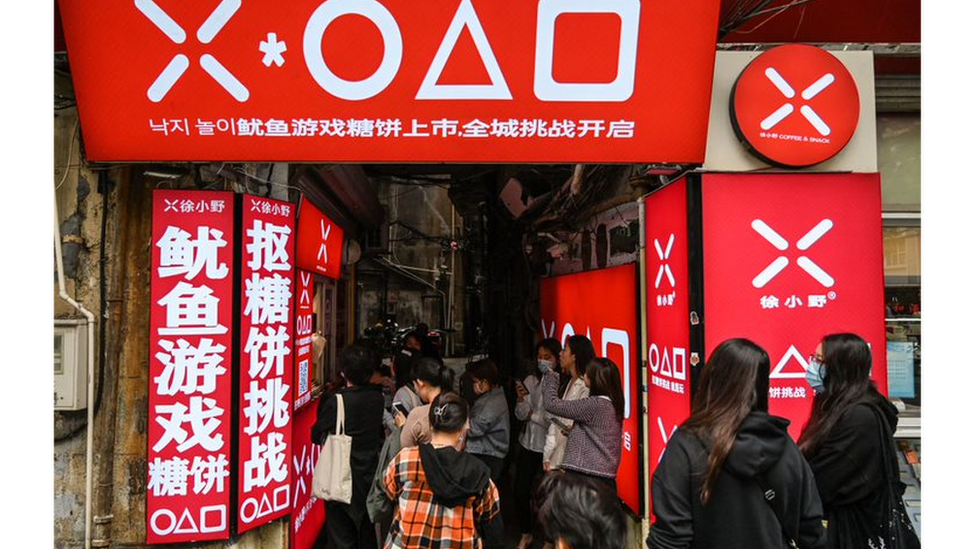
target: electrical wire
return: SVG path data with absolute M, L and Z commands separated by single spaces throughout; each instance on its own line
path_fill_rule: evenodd
M 66 164 L 70 167 L 70 161 L 73 153 L 75 136 L 78 131 L 80 123 L 80 117 L 76 118 L 74 127 L 71 133 L 67 155 L 67 159 Z M 69 172 L 69 168 L 65 168 L 61 181 L 56 185 L 55 192 L 59 190 L 66 180 Z

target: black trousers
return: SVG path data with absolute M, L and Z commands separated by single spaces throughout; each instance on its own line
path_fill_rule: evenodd
M 326 521 L 323 531 L 325 535 L 325 546 L 329 549 L 377 549 L 377 538 L 375 528 L 364 508 L 352 514 L 352 505 L 326 501 Z M 322 547 L 323 537 L 320 533 L 315 545 L 317 548 Z
M 491 479 L 499 489 L 504 462 L 504 458 L 491 456 L 480 454 L 470 454 L 472 455 L 480 460 L 488 466 L 490 470 L 490 477 Z
M 542 453 L 531 451 L 520 445 L 519 450 L 519 455 L 516 466 L 515 493 L 518 515 L 522 534 L 529 534 L 533 532 L 536 522 L 536 517 L 533 511 L 533 499 L 538 477 L 542 470 Z

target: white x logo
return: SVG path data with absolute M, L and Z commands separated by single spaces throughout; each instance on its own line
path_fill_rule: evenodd
M 800 97 L 807 102 L 815 97 L 833 83 L 836 79 L 832 73 L 826 73 L 802 92 Z M 760 123 L 760 127 L 764 130 L 769 130 L 794 112 L 794 107 L 792 103 L 786 102 Z M 787 99 L 795 98 L 796 92 L 773 67 L 768 67 L 765 72 L 766 76 Z M 809 105 L 803 105 L 800 109 L 801 113 L 820 134 L 825 137 L 831 133 L 831 129 Z
M 789 265 L 789 259 L 781 254 L 751 281 L 755 288 L 763 287 Z M 833 228 L 833 222 L 829 219 L 823 219 L 798 241 L 796 245 L 799 250 L 804 251 L 808 249 L 823 236 Z M 777 249 L 783 251 L 788 249 L 789 243 L 766 223 L 762 220 L 757 219 L 752 222 L 751 227 Z M 796 262 L 806 272 L 825 287 L 832 287 L 835 281 L 832 277 L 806 256 L 800 256 Z
M 675 280 L 668 264 L 666 263 L 662 263 L 657 274 L 655 284 L 655 288 L 659 288 L 664 275 L 666 275 L 670 283 L 671 287 L 675 287 Z M 654 241 L 655 247 L 660 259 L 664 261 L 668 260 L 675 240 L 675 235 L 672 233 L 669 238 L 666 249 L 662 250 L 661 246 L 657 238 Z
M 249 90 L 215 58 L 209 54 L 203 54 L 200 59 L 200 64 L 205 71 L 239 102 L 245 102 L 249 97 Z M 150 100 L 157 103 L 161 101 L 189 67 L 189 61 L 186 55 L 177 54 L 163 70 L 149 88 L 147 94 Z M 152 0 L 135 0 L 135 6 L 168 37 L 176 44 L 183 44 L 186 39 L 186 31 L 177 23 Z M 204 44 L 209 44 L 241 6 L 242 0 L 223 0 L 214 10 L 197 31 L 197 39 Z
M 328 252 L 326 243 L 331 231 L 331 223 L 327 228 L 325 225 L 324 220 L 320 220 L 321 234 L 322 235 L 320 249 L 318 253 L 317 259 L 321 259 L 323 264 L 328 264 Z
M 660 434 L 665 447 L 661 452 L 658 459 L 658 463 L 660 463 L 670 438 L 674 435 L 678 427 L 677 424 L 672 428 L 670 434 L 666 431 L 665 425 L 662 418 L 658 416 L 657 421 L 658 425 Z

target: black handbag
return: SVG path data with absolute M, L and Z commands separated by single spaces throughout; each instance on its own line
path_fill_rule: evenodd
M 886 488 L 884 521 L 878 529 L 878 533 L 874 539 L 869 539 L 866 547 L 873 549 L 920 549 L 920 541 L 908 516 L 902 497 L 906 486 L 899 478 L 895 444 L 885 428 L 886 422 L 880 411 L 872 407 L 879 421 L 879 427 L 884 467 L 884 476 Z

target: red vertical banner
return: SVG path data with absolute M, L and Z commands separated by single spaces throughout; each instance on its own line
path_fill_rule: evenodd
M 234 203 L 233 193 L 160 190 L 153 194 L 148 420 L 147 544 L 174 543 L 228 539 L 229 527 L 232 382 Z
M 325 522 L 325 503 L 311 494 L 312 479 L 321 448 L 311 440 L 311 430 L 316 420 L 318 399 L 308 401 L 309 405 L 296 412 L 293 424 L 292 489 L 291 549 L 311 549 Z
M 622 438 L 622 453 L 617 475 L 618 496 L 635 512 L 640 513 L 641 487 L 639 370 L 638 365 L 638 284 L 635 264 L 543 279 L 540 286 L 541 317 L 544 337 L 556 337 L 563 345 L 569 336 L 577 334 L 586 335 L 592 342 L 597 355 L 611 359 L 620 368 L 625 404 Z
M 309 271 L 297 270 L 297 289 L 295 297 L 295 328 L 294 361 L 295 366 L 294 375 L 294 411 L 309 403 L 311 397 L 311 388 L 310 384 L 311 374 L 313 321 L 314 275 Z
M 297 266 L 301 269 L 314 272 L 337 280 L 341 275 L 344 231 L 303 196 L 298 221 L 297 256 Z
M 241 299 L 240 424 L 239 441 L 238 532 L 244 532 L 290 512 L 289 464 L 291 452 L 293 303 L 294 289 L 294 254 L 295 206 L 286 202 L 244 195 L 242 212 Z
M 790 433 L 797 438 L 809 416 L 814 394 L 805 380 L 808 358 L 824 335 L 839 332 L 854 332 L 870 343 L 873 354 L 872 376 L 881 391 L 887 393 L 880 179 L 878 174 L 767 174 L 761 175 L 704 175 L 702 182 L 702 216 L 706 350 L 709 354 L 721 341 L 733 337 L 747 337 L 766 349 L 771 359 L 769 413 L 791 419 Z
M 682 179 L 649 195 L 645 200 L 645 265 L 647 301 L 647 340 L 644 351 L 649 370 L 648 388 L 649 456 L 647 478 L 651 480 L 670 438 L 677 428 L 690 414 L 691 392 L 690 336 L 689 253 L 687 180 Z

